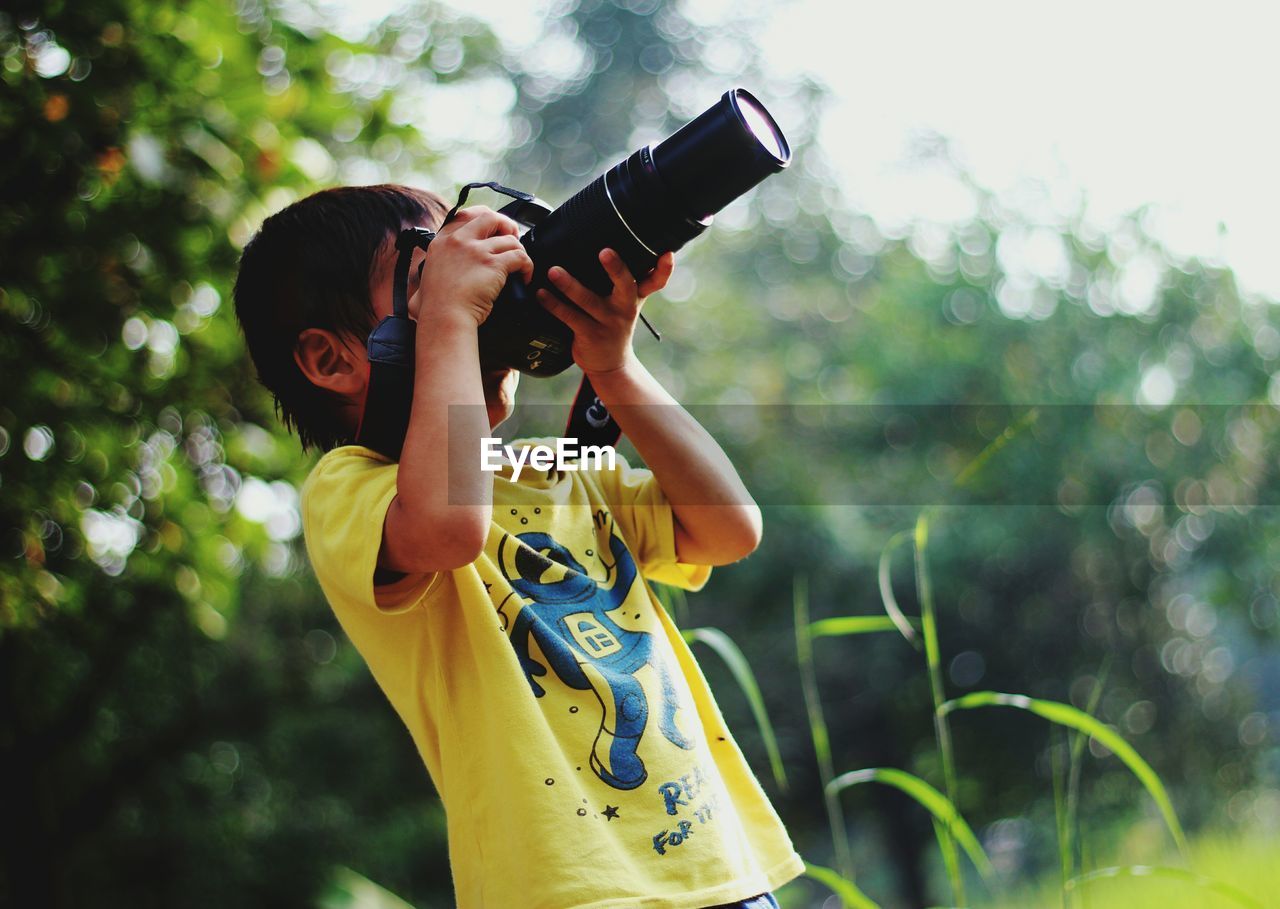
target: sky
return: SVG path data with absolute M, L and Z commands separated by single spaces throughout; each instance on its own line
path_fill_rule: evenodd
M 945 135 L 980 184 L 1001 191 L 1029 178 L 1049 184 L 1061 197 L 1083 196 L 1090 217 L 1103 227 L 1123 211 L 1149 204 L 1152 229 L 1178 253 L 1224 257 L 1248 288 L 1280 300 L 1280 259 L 1273 217 L 1280 211 L 1280 91 L 1280 74 L 1274 64 L 1274 42 L 1280 31 L 1280 7 L 1269 2 L 1151 3 L 1143 0 L 937 3 L 914 0 L 842 4 L 804 0 L 778 10 L 760 40 L 765 54 L 779 70 L 806 71 L 825 81 L 838 99 L 822 129 L 828 152 L 839 167 L 854 202 L 889 220 L 921 215 L 943 221 L 952 216 L 946 193 L 931 193 L 929 174 L 903 174 L 903 151 L 913 131 L 925 129 Z M 716 0 L 701 0 L 709 15 Z
M 1125 211 L 1148 205 L 1147 227 L 1177 255 L 1195 255 L 1232 265 L 1246 291 L 1280 300 L 1280 258 L 1273 248 L 1280 237 L 1271 220 L 1280 209 L 1280 73 L 1274 65 L 1274 42 L 1280 31 L 1280 3 L 1219 0 L 1213 3 L 1077 0 L 1071 4 L 1020 0 L 837 2 L 830 0 L 685 0 L 690 18 L 710 26 L 742 17 L 744 9 L 763 12 L 756 40 L 772 73 L 810 75 L 829 87 L 833 100 L 819 133 L 849 200 L 892 230 L 919 219 L 945 223 L 967 218 L 972 203 L 940 169 L 911 158 L 912 138 L 928 132 L 946 137 L 954 155 L 981 185 L 1011 197 L 1036 182 L 1064 213 L 1083 205 L 1088 220 L 1103 230 Z M 455 0 L 455 7 L 486 19 L 512 47 L 533 39 L 546 15 L 548 0 L 489 0 L 480 6 Z

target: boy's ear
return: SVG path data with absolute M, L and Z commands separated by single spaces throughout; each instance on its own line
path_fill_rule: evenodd
M 313 385 L 346 396 L 357 396 L 362 393 L 367 382 L 366 360 L 348 345 L 334 332 L 326 329 L 308 328 L 299 334 L 294 350 L 294 359 L 299 368 Z

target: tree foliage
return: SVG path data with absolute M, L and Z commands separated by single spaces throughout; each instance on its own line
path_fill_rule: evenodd
M 384 883 L 418 893 L 448 892 L 442 819 L 413 748 L 335 626 L 303 565 L 294 487 L 308 469 L 296 443 L 282 433 L 247 361 L 228 301 L 238 252 L 261 216 L 328 181 L 425 171 L 434 165 L 412 111 L 396 109 L 397 92 L 480 77 L 497 45 L 475 24 L 419 6 L 350 41 L 309 21 L 301 7 L 107 0 L 14 9 L 0 17 L 4 86 L 0 290 L 4 400 L 0 408 L 0 527 L 6 559 L 0 575 L 0 752 L 4 768 L 4 868 L 0 893 L 23 904 L 311 904 L 339 860 L 361 865 Z M 429 63 L 444 47 L 455 61 L 452 77 Z

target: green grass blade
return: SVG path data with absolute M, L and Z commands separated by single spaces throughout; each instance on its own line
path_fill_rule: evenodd
M 659 601 L 677 627 L 682 627 L 689 622 L 689 609 L 687 597 L 684 590 L 675 586 L 658 583 L 652 583 L 651 585 Z
M 1025 429 L 1038 419 L 1039 413 L 1038 408 L 1032 408 L 1004 429 L 1000 435 L 990 443 L 958 473 L 953 483 L 958 488 L 964 488 L 980 472 L 989 460 Z
M 1080 866 L 1082 873 L 1089 873 L 1090 869 L 1095 869 L 1097 865 L 1094 858 L 1092 843 L 1082 838 L 1079 844 L 1080 854 Z M 1072 893 L 1081 895 L 1082 909 L 1090 909 L 1087 891 L 1083 888 L 1073 888 Z
M 810 627 L 807 579 L 804 575 L 796 575 L 793 584 L 793 618 L 795 630 L 798 663 L 808 724 L 819 768 L 821 781 L 824 787 L 824 801 L 829 823 L 836 862 L 842 876 L 851 881 L 854 877 L 852 863 L 843 814 L 838 800 L 825 792 L 825 788 L 834 777 L 834 768 L 828 731 L 822 711 L 814 661 Z
M 941 662 L 930 575 L 927 562 L 928 524 L 927 517 L 923 512 L 917 520 L 914 532 L 915 556 L 917 590 L 921 605 L 921 624 L 932 691 L 936 708 L 944 699 L 941 671 Z
M 1070 754 L 1066 801 L 1065 834 L 1065 852 L 1070 863 L 1064 884 L 1064 892 L 1072 909 L 1082 900 L 1082 894 L 1065 890 L 1065 882 L 1073 876 L 1077 840 L 1079 836 L 1079 822 L 1078 817 L 1080 782 L 1083 762 L 1081 757 L 1089 736 L 1077 730 L 1069 730 L 1070 744 Z M 1090 693 L 1084 712 L 1095 717 L 1110 669 L 1112 656 L 1109 652 L 1104 659 Z
M 413 909 L 412 905 L 385 888 L 351 869 L 344 866 L 336 866 L 325 890 L 320 896 L 317 903 L 320 909 Z
M 994 877 L 995 871 L 990 861 L 970 827 L 960 814 L 951 800 L 922 779 L 904 771 L 892 768 L 870 768 L 842 774 L 829 784 L 828 788 L 837 794 L 855 785 L 872 782 L 887 785 L 902 791 L 931 813 L 938 823 L 953 835 L 979 871 L 988 882 Z
M 856 635 L 898 630 L 894 620 L 887 616 L 845 616 L 823 619 L 812 622 L 809 627 L 812 638 Z
M 952 828 L 944 824 L 936 818 L 932 818 L 932 824 L 942 857 L 947 877 L 954 891 L 956 887 L 956 881 L 962 880 L 962 874 L 956 838 L 953 834 Z
M 805 862 L 805 876 L 817 881 L 829 889 L 839 897 L 845 909 L 882 909 L 879 905 L 862 893 L 855 884 L 831 869 Z
M 1171 867 L 1134 865 L 1136 866 L 1102 868 L 1067 881 L 1067 889 L 1073 889 L 1104 880 L 1123 877 L 1142 878 L 1165 878 L 1213 892 L 1247 909 L 1263 909 L 1263 904 L 1252 896 L 1229 883 L 1211 878 L 1186 869 Z
M 930 572 L 928 568 L 927 553 L 929 526 L 927 509 L 917 517 L 913 535 L 916 582 L 921 611 L 921 627 L 924 640 L 927 667 L 934 710 L 933 721 L 939 758 L 942 767 L 946 797 L 954 804 L 957 790 L 954 759 L 949 726 L 945 713 L 940 709 L 945 700 L 945 692 Z M 959 864 L 954 855 L 955 848 L 949 827 L 941 843 L 947 865 L 953 900 L 959 905 L 967 903 L 963 878 L 959 873 Z
M 1067 830 L 1068 826 L 1065 773 L 1060 748 L 1053 743 L 1051 734 L 1050 749 L 1052 761 L 1053 798 L 1056 839 L 1058 850 L 1062 891 L 1060 895 L 1060 909 L 1066 909 L 1068 899 L 1066 886 L 1073 874 L 1073 862 L 1070 850 L 1070 836 Z
M 887 616 L 905 639 L 918 649 L 922 646 L 913 621 L 907 618 L 898 605 L 892 586 L 892 554 L 897 547 L 912 539 L 912 531 L 901 531 L 890 538 L 882 551 L 879 561 L 878 580 L 882 604 Z
M 1072 706 L 1058 702 L 1034 699 L 1021 695 L 984 691 L 969 694 L 941 705 L 938 712 L 944 715 L 954 710 L 1002 706 L 1026 710 L 1050 721 L 1087 734 L 1114 753 L 1140 781 L 1156 803 L 1179 849 L 1185 857 L 1188 853 L 1186 838 L 1163 783 L 1151 767 L 1123 737 L 1090 715 Z
M 735 643 L 721 630 L 711 627 L 689 629 L 681 633 L 687 642 L 705 644 L 724 661 L 748 702 L 766 750 L 774 780 L 782 792 L 786 792 L 788 787 L 784 765 L 780 755 L 774 730 L 768 716 L 760 688 L 749 663 Z

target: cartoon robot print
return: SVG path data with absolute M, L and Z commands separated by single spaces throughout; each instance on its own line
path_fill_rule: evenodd
M 547 676 L 547 669 L 530 654 L 530 642 L 535 640 L 550 668 L 564 684 L 575 690 L 591 690 L 601 705 L 601 722 L 590 754 L 590 765 L 599 779 L 616 789 L 630 790 L 642 785 L 648 774 L 637 750 L 651 714 L 649 699 L 637 673 L 649 664 L 660 682 L 661 702 L 657 707 L 658 727 L 668 741 L 687 751 L 695 744 L 680 731 L 675 721 L 681 705 L 667 660 L 654 647 L 651 633 L 621 627 L 607 614 L 622 605 L 638 576 L 635 562 L 622 540 L 611 530 L 608 539 L 613 564 L 606 563 L 606 586 L 593 579 L 567 548 L 544 532 L 505 534 L 499 545 L 498 562 L 511 587 L 526 600 L 512 624 L 509 637 L 536 698 L 547 693 L 537 679 Z

